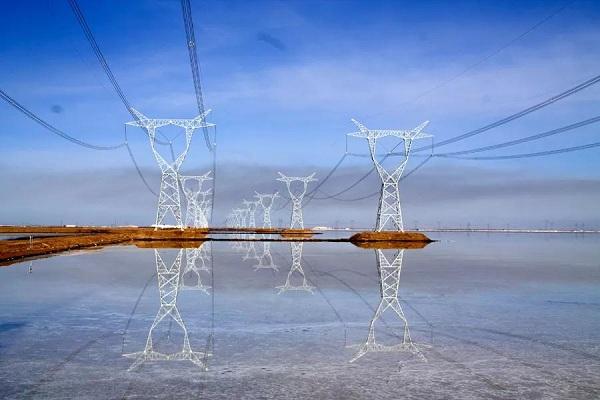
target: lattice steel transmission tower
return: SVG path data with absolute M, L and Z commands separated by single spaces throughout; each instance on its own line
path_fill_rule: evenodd
M 256 212 L 259 205 L 259 201 L 249 201 L 244 199 L 243 204 L 246 208 L 248 213 L 247 226 L 251 228 L 255 228 L 256 226 Z
M 212 216 L 211 214 L 212 210 L 211 203 L 211 199 L 212 189 L 208 189 L 199 193 L 199 201 L 200 209 L 205 216 L 208 222 L 209 221 L 210 221 Z
M 188 153 L 193 135 L 196 129 L 201 128 L 215 126 L 204 121 L 210 110 L 206 111 L 194 119 L 151 119 L 145 116 L 138 111 L 132 108 L 131 110 L 139 120 L 125 123 L 128 125 L 140 127 L 146 130 L 149 138 L 152 151 L 162 173 L 161 180 L 156 219 L 155 223 L 156 227 L 163 226 L 163 221 L 168 213 L 172 214 L 178 227 L 183 227 L 181 211 L 180 185 L 179 178 L 179 170 Z M 157 129 L 169 125 L 178 126 L 185 129 L 185 145 L 183 150 L 173 162 L 169 162 L 165 160 L 156 148 L 156 133 Z
M 308 284 L 301 262 L 303 247 L 303 242 L 290 242 L 292 260 L 292 264 L 287 276 L 286 281 L 283 285 L 275 287 L 279 290 L 278 294 L 289 291 L 306 291 L 312 294 L 314 287 Z M 292 283 L 292 280 L 296 280 L 299 276 L 302 282 L 299 286 Z
M 210 171 L 205 174 L 200 176 L 180 176 L 181 186 L 183 192 L 187 203 L 185 219 L 185 226 L 192 227 L 198 227 L 203 228 L 208 227 L 208 217 L 206 213 L 207 206 L 205 205 L 207 193 L 210 193 L 211 189 L 203 192 L 202 188 L 204 181 L 213 179 L 209 176 L 211 172 Z M 197 184 L 194 188 L 190 184 Z
M 272 226 L 270 214 L 271 214 L 271 209 L 273 205 L 275 200 L 278 196 L 278 192 L 270 194 L 266 194 L 255 192 L 255 196 L 258 200 L 258 204 L 261 206 L 263 213 L 263 223 L 262 228 L 271 228 Z
M 129 370 L 133 370 L 145 362 L 150 361 L 179 361 L 188 360 L 204 370 L 206 370 L 206 364 L 204 360 L 211 355 L 200 352 L 192 351 L 189 339 L 188 332 L 183 320 L 177 308 L 177 302 L 183 250 L 179 250 L 175 259 L 170 266 L 164 261 L 159 251 L 155 249 L 155 259 L 157 272 L 160 301 L 160 306 L 157 314 L 149 330 L 144 350 L 135 353 L 123 354 L 126 357 L 135 359 Z M 153 340 L 153 332 L 160 323 L 169 320 L 175 322 L 181 329 L 183 333 L 183 342 L 181 351 L 173 353 L 165 353 L 155 350 Z
M 352 119 L 355 125 L 359 128 L 359 132 L 350 133 L 349 136 L 359 137 L 367 139 L 371 158 L 376 168 L 382 182 L 382 186 L 377 216 L 376 231 L 393 230 L 404 231 L 401 209 L 399 189 L 399 183 L 409 158 L 410 151 L 414 140 L 431 137 L 433 136 L 422 132 L 429 122 L 428 120 L 412 130 L 370 130 L 356 120 Z M 377 140 L 381 138 L 390 136 L 394 136 L 403 140 L 403 150 L 400 154 L 402 158 L 401 162 L 391 173 L 383 167 L 381 163 L 377 158 Z
M 308 183 L 312 181 L 318 181 L 314 177 L 315 173 L 305 177 L 295 177 L 287 176 L 278 171 L 280 177 L 276 179 L 285 183 L 292 202 L 292 211 L 290 229 L 304 229 L 302 207 L 302 202 L 307 190 Z M 292 190 L 292 182 L 301 182 L 302 184 L 299 191 Z
M 426 360 L 411 338 L 408 323 L 398 299 L 398 295 L 403 257 L 404 250 L 394 250 L 391 257 L 387 258 L 383 250 L 375 249 L 379 277 L 380 293 L 380 302 L 369 324 L 369 329 L 366 342 L 358 347 L 359 349 L 350 362 L 354 362 L 369 352 L 394 352 L 407 351 L 417 356 L 423 360 Z M 392 345 L 385 345 L 377 342 L 375 335 L 375 326 L 378 321 L 388 309 L 403 323 L 403 333 L 401 337 L 394 335 L 402 342 Z

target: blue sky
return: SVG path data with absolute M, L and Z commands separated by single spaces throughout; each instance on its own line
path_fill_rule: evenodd
M 192 1 L 206 105 L 214 110 L 210 120 L 218 125 L 220 166 L 243 165 L 324 169 L 334 164 L 344 151 L 345 134 L 354 130 L 349 118 L 356 118 L 373 128 L 409 128 L 430 119 L 429 131 L 439 141 L 485 125 L 560 92 L 598 74 L 600 35 L 600 4 L 594 1 L 434 2 L 285 1 L 247 2 Z M 38 115 L 77 138 L 102 145 L 122 142 L 124 123 L 131 120 L 99 66 L 66 2 L 37 1 L 35 5 L 4 1 L 0 5 L 0 87 Z M 81 0 L 81 7 L 113 71 L 132 105 L 149 116 L 187 118 L 195 116 L 195 103 L 179 1 L 100 2 Z M 99 152 L 80 148 L 52 135 L 2 102 L 0 106 L 2 165 L 18 174 L 36 170 L 67 174 L 74 171 L 95 174 L 114 169 L 133 170 L 125 151 Z M 501 162 L 433 161 L 426 166 L 431 177 L 440 169 L 506 174 L 508 183 L 515 175 L 548 179 L 598 179 L 598 149 L 560 156 Z M 597 116 L 600 84 L 510 124 L 446 148 L 458 150 L 505 141 Z M 538 142 L 501 150 L 495 154 L 531 152 L 598 141 L 598 126 L 591 126 Z M 143 133 L 131 130 L 132 147 L 143 168 L 156 168 Z M 199 168 L 208 157 L 198 134 L 187 168 Z M 498 54 L 493 53 L 566 4 L 563 10 Z M 343 166 L 363 171 L 370 168 L 365 159 L 351 160 Z M 352 151 L 366 151 L 365 142 L 351 141 Z M 488 57 L 486 61 L 453 80 L 458 73 Z

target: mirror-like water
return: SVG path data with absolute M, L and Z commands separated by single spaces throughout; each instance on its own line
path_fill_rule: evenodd
M 33 261 L 31 271 L 28 262 L 0 269 L 0 398 L 308 398 L 533 398 L 596 398 L 600 397 L 600 236 L 447 234 L 423 250 L 364 250 L 345 243 L 211 242 L 198 249 L 145 249 L 118 247 Z

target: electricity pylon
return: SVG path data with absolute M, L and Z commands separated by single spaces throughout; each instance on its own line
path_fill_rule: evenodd
M 303 242 L 290 242 L 292 258 L 292 264 L 287 276 L 285 284 L 275 288 L 279 290 L 278 294 L 289 291 L 305 291 L 313 293 L 314 287 L 308 284 L 305 274 L 301 264 L 303 246 Z M 291 282 L 295 275 L 297 280 L 298 274 L 302 280 L 302 284 L 296 286 Z
M 352 119 L 355 125 L 359 128 L 359 132 L 350 133 L 349 136 L 366 138 L 368 142 L 371 158 L 376 168 L 382 182 L 382 186 L 377 216 L 376 231 L 393 230 L 403 231 L 404 229 L 400 202 L 399 183 L 409 158 L 411 147 L 414 140 L 432 137 L 432 136 L 421 131 L 428 125 L 429 121 L 425 122 L 411 130 L 370 130 L 356 120 Z M 376 148 L 378 139 L 391 136 L 394 136 L 402 139 L 404 144 L 403 151 L 399 153 L 403 157 L 400 163 L 391 173 L 385 169 L 377 158 Z
M 206 206 L 202 203 L 206 202 L 206 195 L 211 189 L 203 192 L 202 188 L 204 181 L 213 179 L 209 176 L 211 172 L 210 171 L 205 174 L 200 176 L 180 176 L 181 187 L 187 202 L 185 221 L 185 226 L 192 227 L 199 227 L 203 228 L 208 227 L 208 217 L 206 214 Z M 194 188 L 190 184 L 197 183 Z
M 210 110 L 206 110 L 205 112 L 193 119 L 151 119 L 145 116 L 138 111 L 132 108 L 131 111 L 137 116 L 137 121 L 127 122 L 126 125 L 137 126 L 146 130 L 149 138 L 152 151 L 161 171 L 161 181 L 155 225 L 156 227 L 163 226 L 163 221 L 168 213 L 172 214 L 178 227 L 182 227 L 183 223 L 181 213 L 181 205 L 179 179 L 179 170 L 188 153 L 194 131 L 199 128 L 215 126 L 214 124 L 206 123 L 205 119 Z M 168 163 L 156 149 L 156 129 L 168 125 L 173 125 L 181 127 L 185 129 L 185 145 L 183 150 L 175 160 Z
M 278 196 L 278 192 L 270 194 L 266 194 L 255 192 L 255 197 L 258 199 L 258 203 L 261 207 L 263 211 L 263 228 L 270 228 L 272 227 L 270 215 L 272 206 L 273 206 L 275 200 Z
M 211 210 L 212 212 L 211 203 L 211 199 L 210 195 L 212 191 L 212 189 L 208 189 L 199 193 L 199 203 L 200 209 L 205 217 L 206 217 L 207 221 L 211 221 Z
M 392 258 L 386 257 L 384 250 L 375 249 L 379 277 L 380 293 L 380 302 L 369 324 L 369 330 L 366 342 L 358 347 L 359 349 L 350 362 L 354 362 L 369 352 L 396 352 L 407 351 L 426 361 L 424 356 L 413 342 L 410 336 L 409 327 L 398 298 L 401 270 L 404 250 L 395 250 Z M 400 343 L 393 345 L 385 345 L 377 343 L 375 335 L 375 324 L 387 310 L 391 310 L 402 323 L 404 327 L 402 337 L 396 335 L 392 335 L 402 340 Z
M 276 179 L 285 183 L 292 202 L 292 211 L 290 229 L 303 229 L 304 227 L 302 209 L 302 203 L 304 195 L 306 194 L 308 183 L 312 181 L 318 181 L 314 177 L 315 173 L 305 177 L 290 177 L 278 172 L 281 177 Z M 302 182 L 301 190 L 297 191 L 292 190 L 291 184 L 294 182 Z
M 246 208 L 239 208 L 238 211 L 240 219 L 240 228 L 245 228 L 248 226 L 248 222 L 249 210 Z
M 129 370 L 133 370 L 148 361 L 158 361 L 162 360 L 167 361 L 179 361 L 188 360 L 204 370 L 206 370 L 206 365 L 204 359 L 211 355 L 201 352 L 197 352 L 192 350 L 190 345 L 188 332 L 179 312 L 177 308 L 177 302 L 183 250 L 179 250 L 175 259 L 171 265 L 167 266 L 158 250 L 155 249 L 155 259 L 157 272 L 160 301 L 160 306 L 157 314 L 149 330 L 144 350 L 135 353 L 123 354 L 126 357 L 135 359 Z M 173 353 L 165 353 L 155 350 L 152 337 L 154 329 L 163 321 L 172 319 L 183 331 L 183 343 L 181 351 Z
M 183 290 L 197 290 L 209 296 L 211 287 L 203 283 L 202 272 L 210 273 L 210 259 L 211 243 L 207 242 L 203 242 L 198 248 L 185 248 L 186 258 L 186 262 L 180 278 L 180 288 Z

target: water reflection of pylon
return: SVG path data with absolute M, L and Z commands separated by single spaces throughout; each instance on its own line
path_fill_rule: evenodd
M 314 287 L 308 284 L 305 274 L 301 264 L 303 246 L 303 242 L 290 242 L 292 258 L 292 264 L 287 276 L 285 284 L 275 288 L 279 290 L 279 294 L 289 291 L 305 291 L 313 293 Z M 302 285 L 293 285 L 292 280 L 298 279 L 298 274 L 302 280 Z
M 312 181 L 317 181 L 314 177 L 315 173 L 305 177 L 290 177 L 278 172 L 281 177 L 276 179 L 285 183 L 292 202 L 292 211 L 290 228 L 295 229 L 304 229 L 302 207 L 303 196 L 306 194 L 308 183 Z M 292 189 L 291 184 L 294 182 L 302 182 L 301 190 L 297 192 Z
M 276 271 L 280 269 L 274 262 L 270 249 L 270 242 L 266 241 L 267 242 L 263 242 L 263 250 L 261 255 L 256 258 L 258 262 L 254 267 L 255 270 L 264 269 L 270 269 Z
M 377 261 L 379 278 L 381 299 L 377 309 L 370 322 L 368 335 L 365 343 L 359 346 L 359 349 L 350 362 L 354 362 L 369 352 L 396 352 L 407 351 L 417 356 L 423 360 L 426 360 L 418 348 L 412 341 L 410 334 L 409 327 L 398 298 L 398 294 L 402 264 L 404 250 L 395 250 L 392 261 L 385 254 L 383 250 L 375 250 Z M 404 328 L 400 343 L 393 345 L 384 345 L 376 342 L 375 331 L 375 325 L 382 316 L 387 310 L 391 310 L 403 324 Z
M 236 218 L 235 220 L 236 224 L 236 228 L 246 228 L 247 226 L 248 210 L 245 208 L 237 208 L 233 210 L 234 215 Z M 232 247 L 237 251 L 242 251 L 246 249 L 244 242 L 238 242 L 232 242 Z M 245 235 L 241 234 L 235 234 L 235 238 L 241 238 Z
M 157 314 L 149 330 L 144 350 L 139 352 L 124 354 L 124 356 L 135 360 L 128 370 L 133 370 L 148 361 L 181 361 L 188 360 L 204 370 L 206 370 L 205 358 L 211 355 L 201 352 L 197 352 L 192 350 L 190 345 L 188 332 L 179 312 L 177 308 L 177 302 L 183 250 L 179 250 L 177 256 L 169 268 L 164 261 L 159 251 L 155 249 L 155 257 L 157 272 L 160 301 L 160 306 Z M 165 319 L 174 321 L 183 331 L 183 342 L 181 351 L 173 353 L 166 353 L 160 352 L 154 349 L 153 338 L 153 331 Z
M 366 138 L 368 142 L 371 158 L 379 174 L 382 184 L 379 206 L 377 216 L 376 231 L 391 230 L 396 230 L 403 231 L 404 229 L 401 210 L 399 188 L 400 179 L 407 164 L 413 140 L 431 137 L 431 135 L 422 132 L 429 122 L 427 121 L 412 130 L 372 130 L 367 128 L 356 120 L 352 120 L 359 129 L 359 132 L 350 133 L 349 136 Z M 378 138 L 393 136 L 403 139 L 404 151 L 393 155 L 402 155 L 402 160 L 393 172 L 388 172 L 377 159 L 376 149 Z
M 176 224 L 179 228 L 183 226 L 181 211 L 180 186 L 179 179 L 179 170 L 188 153 L 194 131 L 199 128 L 204 127 L 215 126 L 204 121 L 205 117 L 210 111 L 209 109 L 194 119 L 151 119 L 145 116 L 136 110 L 131 109 L 138 120 L 126 123 L 128 125 L 141 127 L 146 130 L 149 138 L 152 151 L 161 171 L 161 181 L 156 218 L 155 223 L 156 227 L 162 226 L 165 218 L 169 213 L 173 215 Z M 185 129 L 185 145 L 181 154 L 172 162 L 167 162 L 158 151 L 155 146 L 156 144 L 156 129 L 167 125 L 173 125 L 181 127 Z
M 205 285 L 203 281 L 202 273 L 210 273 L 210 261 L 211 243 L 207 242 L 203 242 L 198 248 L 186 249 L 186 260 L 185 267 L 181 274 L 180 288 L 183 290 L 197 290 L 209 295 L 210 293 L 211 286 Z M 190 281 L 195 283 L 190 283 Z
M 246 208 L 247 212 L 247 227 L 252 228 L 256 228 L 256 212 L 259 205 L 259 201 L 253 201 L 243 200 L 243 203 Z M 258 260 L 258 258 L 254 240 L 246 243 L 246 253 L 243 258 L 244 261 L 249 260 Z M 247 234 L 248 239 L 254 239 L 256 236 L 254 232 Z

